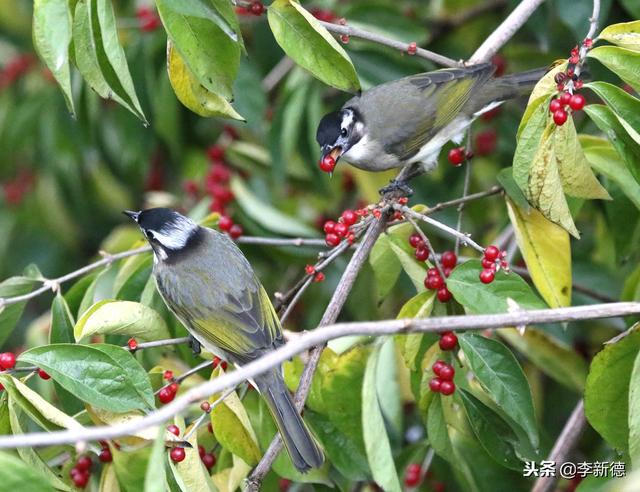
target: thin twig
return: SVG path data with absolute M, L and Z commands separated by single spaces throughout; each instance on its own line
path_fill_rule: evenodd
M 291 70 L 295 66 L 295 62 L 291 58 L 284 56 L 263 79 L 262 84 L 264 91 L 268 93 L 272 91 L 278 84 Z
M 346 35 L 370 41 L 379 44 L 393 48 L 406 53 L 409 47 L 409 44 L 382 36 L 378 34 L 348 25 L 343 25 L 320 21 L 321 24 L 330 32 L 341 35 Z M 448 67 L 460 67 L 461 63 L 437 53 L 418 47 L 416 51 L 415 56 L 423 58 L 434 62 L 440 65 Z
M 581 399 L 576 406 L 555 443 L 553 448 L 547 460 L 553 463 L 557 466 L 567 461 L 571 452 L 576 445 L 585 428 L 587 423 L 584 411 L 584 401 Z M 532 492 L 551 492 L 558 478 L 558 474 L 542 474 L 535 482 Z
M 386 210 L 379 219 L 374 220 L 365 234 L 365 236 L 347 266 L 321 319 L 319 326 L 323 326 L 334 323 L 342 309 L 359 273 L 376 241 L 385 228 L 388 217 Z M 247 492 L 258 491 L 263 480 L 283 446 L 279 433 L 271 443 L 264 455 L 248 479 Z M 311 386 L 311 382 L 324 347 L 325 343 L 319 343 L 312 350 L 300 380 L 294 401 L 298 410 L 301 411 Z
M 463 315 L 409 319 L 395 319 L 372 322 L 355 322 L 331 324 L 302 334 L 276 350 L 267 353 L 262 357 L 234 371 L 195 386 L 168 404 L 138 420 L 112 426 L 86 427 L 82 429 L 0 436 L 0 448 L 10 448 L 53 445 L 110 439 L 133 434 L 143 429 L 162 424 L 191 405 L 265 372 L 300 353 L 334 339 L 349 336 L 377 336 L 423 332 L 438 333 L 457 330 L 478 330 L 546 323 L 554 323 L 640 315 L 640 302 L 621 302 L 614 303 L 498 314 L 478 315 Z
M 466 136 L 467 140 L 465 152 L 465 160 L 466 164 L 462 198 L 466 198 L 468 196 L 469 192 L 472 164 L 473 160 L 469 158 L 472 151 L 471 136 L 471 130 L 469 129 Z M 457 209 L 458 213 L 456 229 L 459 233 L 462 228 L 463 213 L 466 202 L 461 202 Z M 456 255 L 459 255 L 460 243 L 460 239 L 456 238 L 454 251 Z
M 468 62 L 471 65 L 486 62 L 510 39 L 517 32 L 533 13 L 545 0 L 522 0 L 519 4 L 494 32 L 486 39 L 470 58 Z
M 504 191 L 501 186 L 494 186 L 488 190 L 472 194 L 456 199 L 444 202 L 439 203 L 425 211 L 423 215 L 430 215 L 437 212 L 450 207 L 458 206 L 464 203 L 465 204 L 472 201 L 487 197 L 498 194 Z
M 180 337 L 176 338 L 157 340 L 148 342 L 138 343 L 134 351 L 127 345 L 121 347 L 132 352 L 136 352 L 140 350 L 165 346 L 173 345 L 177 345 L 191 343 L 191 337 Z

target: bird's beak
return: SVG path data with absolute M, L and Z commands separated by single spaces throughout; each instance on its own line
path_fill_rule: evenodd
M 322 158 L 323 158 L 327 155 L 331 155 L 331 157 L 335 160 L 336 164 L 340 158 L 342 154 L 342 147 L 338 146 L 334 147 L 328 146 L 330 145 L 325 145 L 322 149 Z
M 127 216 L 137 223 L 140 212 L 139 211 L 137 212 L 126 210 L 122 212 L 124 213 L 123 214 Z

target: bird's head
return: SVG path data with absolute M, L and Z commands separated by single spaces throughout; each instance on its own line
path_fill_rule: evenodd
M 155 254 L 159 259 L 166 260 L 170 255 L 182 251 L 188 246 L 191 239 L 194 238 L 199 230 L 199 226 L 195 222 L 175 211 L 167 208 L 153 208 L 137 212 L 131 211 L 124 211 L 123 213 L 135 221 L 150 244 Z
M 321 148 L 322 156 L 323 160 L 328 154 L 337 162 L 341 156 L 345 154 L 363 137 L 364 131 L 364 122 L 361 115 L 355 108 L 349 107 L 328 114 L 323 117 L 319 123 L 316 135 L 316 139 Z

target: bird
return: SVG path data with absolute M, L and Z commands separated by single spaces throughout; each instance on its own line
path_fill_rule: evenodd
M 153 273 L 159 293 L 168 307 L 196 340 L 210 352 L 239 366 L 246 364 L 281 346 L 284 342 L 280 321 L 265 290 L 248 261 L 235 243 L 225 234 L 200 226 L 187 217 L 169 208 L 153 208 L 140 211 L 122 212 L 136 222 L 152 249 L 154 257 Z M 322 466 L 324 459 L 323 453 L 296 409 L 283 379 L 282 366 L 255 377 L 253 381 L 270 410 L 294 466 L 301 472 Z
M 381 193 L 398 189 L 410 190 L 406 184 L 411 178 L 434 169 L 441 149 L 449 140 L 459 144 L 464 137 L 465 132 L 476 118 L 500 105 L 506 100 L 529 93 L 548 69 L 544 68 L 500 77 L 492 77 L 497 67 L 489 62 L 465 67 L 444 69 L 412 75 L 376 86 L 348 100 L 339 110 L 328 113 L 319 122 L 316 138 L 322 153 L 321 161 L 330 156 L 331 167 L 341 158 L 357 168 L 375 172 L 398 168 L 404 169 Z

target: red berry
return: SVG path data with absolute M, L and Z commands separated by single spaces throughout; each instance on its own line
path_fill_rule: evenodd
M 579 80 L 581 79 L 574 81 L 574 89 L 577 90 L 581 89 L 582 88 L 584 83 L 583 80 Z
M 39 368 L 38 370 L 38 374 L 41 379 L 46 380 L 50 379 L 52 377 L 42 369 Z
M 556 125 L 561 126 L 565 123 L 568 117 L 567 113 L 564 109 L 560 109 L 553 113 L 553 119 L 556 124 Z
M 92 465 L 92 461 L 91 457 L 84 455 L 85 456 L 80 456 L 77 460 L 75 466 L 78 470 L 83 471 L 88 471 L 91 469 Z
M 420 465 L 416 464 L 412 464 L 407 467 L 407 469 L 405 473 L 404 482 L 407 487 L 411 488 L 415 487 L 420 484 L 421 476 L 421 472 Z
M 441 385 L 440 386 L 440 393 L 444 395 L 450 395 L 454 393 L 456 387 L 454 382 L 452 381 L 442 381 Z
M 449 267 L 444 267 L 443 270 L 443 272 L 447 278 L 448 278 L 453 270 L 453 268 Z
M 253 1 L 250 7 L 250 10 L 253 15 L 258 16 L 262 15 L 264 11 L 264 6 L 261 2 L 257 1 Z
M 432 392 L 436 392 L 436 393 L 440 391 L 440 389 L 442 381 L 440 378 L 436 377 L 431 379 L 429 383 L 429 387 Z
M 229 169 L 226 165 L 221 162 L 214 162 L 211 168 L 207 177 L 211 182 L 216 183 L 227 183 L 231 177 L 231 173 Z
M 228 232 L 231 228 L 233 225 L 233 220 L 228 216 L 222 215 L 221 217 L 220 215 L 218 222 L 218 226 L 220 230 Z
M 427 270 L 427 276 L 431 277 L 434 276 L 438 276 L 440 275 L 438 270 L 434 267 L 432 267 Z
M 158 396 L 159 401 L 164 404 L 171 402 L 174 398 L 176 394 L 176 393 L 172 391 L 169 387 L 170 386 L 165 386 L 159 391 Z
M 409 238 L 409 243 L 413 248 L 417 248 L 421 246 L 424 246 L 424 243 L 420 235 L 416 233 L 413 233 Z
M 209 402 L 205 401 L 203 401 L 200 406 L 201 410 L 204 412 L 209 412 L 210 410 L 210 406 Z
M 487 259 L 488 258 L 483 258 L 481 261 L 483 268 L 488 269 L 495 269 L 496 267 L 495 262 Z
M 353 210 L 347 209 L 342 213 L 342 217 L 343 221 L 347 226 L 351 226 L 357 222 L 358 218 L 356 214 Z
M 191 195 L 197 195 L 199 191 L 199 185 L 193 180 L 186 180 L 183 184 L 183 188 L 185 192 Z
M 130 338 L 127 343 L 128 346 L 131 351 L 135 351 L 137 349 L 138 345 L 137 340 L 136 342 L 135 338 Z
M 588 49 L 590 49 L 591 48 L 593 44 L 593 40 L 589 38 L 585 38 L 583 42 L 583 45 Z
M 108 463 L 112 461 L 112 456 L 111 452 L 109 448 L 103 448 L 99 454 L 98 457 L 99 461 L 103 463 Z
M 445 303 L 450 301 L 452 297 L 452 295 L 446 286 L 445 287 L 441 287 L 437 292 L 437 297 L 439 301 Z
M 79 488 L 85 488 L 88 483 L 90 476 L 89 472 L 85 472 L 72 468 L 71 473 L 71 478 L 75 486 Z
M 445 285 L 445 283 L 443 279 L 440 275 L 435 275 L 428 278 L 432 279 L 431 281 L 432 289 L 435 290 L 443 288 Z
M 569 104 L 570 101 L 572 96 L 571 93 L 567 92 L 562 92 L 559 97 L 559 99 L 560 103 L 564 106 Z
M 452 268 L 456 266 L 457 262 L 457 258 L 456 254 L 452 251 L 446 251 L 442 253 L 441 258 L 441 262 L 443 267 L 447 267 Z
M 228 366 L 228 365 L 227 361 L 222 361 L 220 365 L 220 367 L 224 370 L 226 370 Z
M 335 159 L 329 154 L 326 154 L 321 160 L 319 164 L 320 169 L 325 172 L 328 173 L 332 173 L 335 167 L 336 163 Z
M 562 109 L 562 103 L 557 98 L 553 98 L 555 99 L 552 99 L 549 105 L 549 111 L 552 113 L 560 109 Z
M 483 269 L 480 274 L 479 277 L 482 283 L 487 284 L 491 283 L 494 280 L 495 276 L 495 272 L 491 269 Z
M 417 51 L 417 46 L 416 42 L 410 42 L 407 49 L 407 53 L 410 55 L 415 55 Z
M 582 110 L 585 105 L 586 101 L 584 96 L 581 94 L 574 94 L 571 98 L 569 102 L 569 106 L 575 111 L 579 111 Z
M 325 241 L 328 246 L 334 247 L 338 245 L 341 241 L 340 237 L 336 234 L 332 233 L 330 233 L 325 236 Z
M 492 129 L 488 129 L 480 132 L 476 134 L 474 144 L 474 149 L 477 154 L 483 156 L 488 155 L 494 152 L 496 148 L 497 144 L 497 135 L 496 131 Z
M 418 261 L 425 261 L 427 260 L 429 256 L 429 252 L 427 248 L 425 247 L 418 247 L 415 252 L 415 256 Z
M 323 229 L 326 234 L 332 233 L 336 232 L 335 231 L 336 222 L 332 221 L 333 220 L 329 220 L 324 223 L 323 228 Z
M 7 370 L 11 369 L 15 366 L 16 362 L 16 357 L 14 353 L 10 352 L 5 352 L 0 354 L 0 369 Z
M 316 271 L 314 266 L 309 264 L 305 266 L 305 271 L 307 275 L 312 275 L 317 272 Z
M 441 360 L 437 360 L 432 366 L 432 371 L 437 375 L 439 375 L 442 368 L 448 364 L 445 361 Z
M 291 480 L 284 478 L 280 478 L 279 483 L 279 489 L 281 492 L 285 492 L 289 489 L 291 484 Z
M 211 145 L 207 150 L 207 154 L 210 160 L 215 161 L 219 161 L 223 159 L 224 159 L 225 152 L 224 148 L 218 145 Z
M 176 394 L 179 388 L 179 384 L 176 382 L 174 382 L 168 385 L 169 392 L 170 390 L 172 393 Z
M 443 382 L 446 381 L 452 381 L 455 374 L 455 370 L 452 365 L 445 364 L 440 370 L 439 377 Z
M 325 274 L 321 272 L 317 272 L 314 278 L 314 282 L 318 282 L 317 283 L 321 282 L 325 280 Z
M 168 424 L 167 429 L 168 431 L 176 436 L 179 436 L 180 434 L 180 430 L 177 425 L 173 424 L 169 425 Z
M 229 230 L 228 232 L 231 238 L 234 239 L 238 239 L 243 233 L 243 229 L 241 225 L 239 224 L 233 224 Z
M 207 453 L 200 457 L 205 467 L 209 470 L 215 466 L 216 462 L 216 458 L 214 454 L 211 454 Z
M 340 237 L 345 237 L 348 233 L 349 228 L 348 227 L 345 223 L 339 222 L 335 224 L 334 230 L 335 234 L 336 234 Z
M 453 350 L 456 346 L 458 342 L 457 336 L 452 332 L 444 332 L 441 336 L 439 343 L 439 347 L 444 351 Z M 446 379 L 443 375 L 443 379 Z
M 198 449 L 199 455 L 201 458 L 206 454 L 206 450 L 205 449 L 202 445 L 198 445 Z
M 496 66 L 494 74 L 495 77 L 500 77 L 505 73 L 507 64 L 505 57 L 500 54 L 495 54 L 491 59 L 491 63 Z
M 463 147 L 458 147 L 450 150 L 448 154 L 448 159 L 451 164 L 455 166 L 459 166 L 464 162 L 465 158 L 465 151 Z
M 181 462 L 185 459 L 186 455 L 184 448 L 180 447 L 175 447 L 171 449 L 170 453 L 170 457 L 173 462 Z
M 349 41 L 350 40 L 349 35 L 344 34 L 340 36 L 342 43 L 347 44 Z
M 412 463 L 407 466 L 407 473 L 420 475 L 421 473 L 421 465 L 417 463 Z
M 484 251 L 484 258 L 485 258 L 490 261 L 494 261 L 498 258 L 500 254 L 500 249 L 493 245 L 487 247 Z

